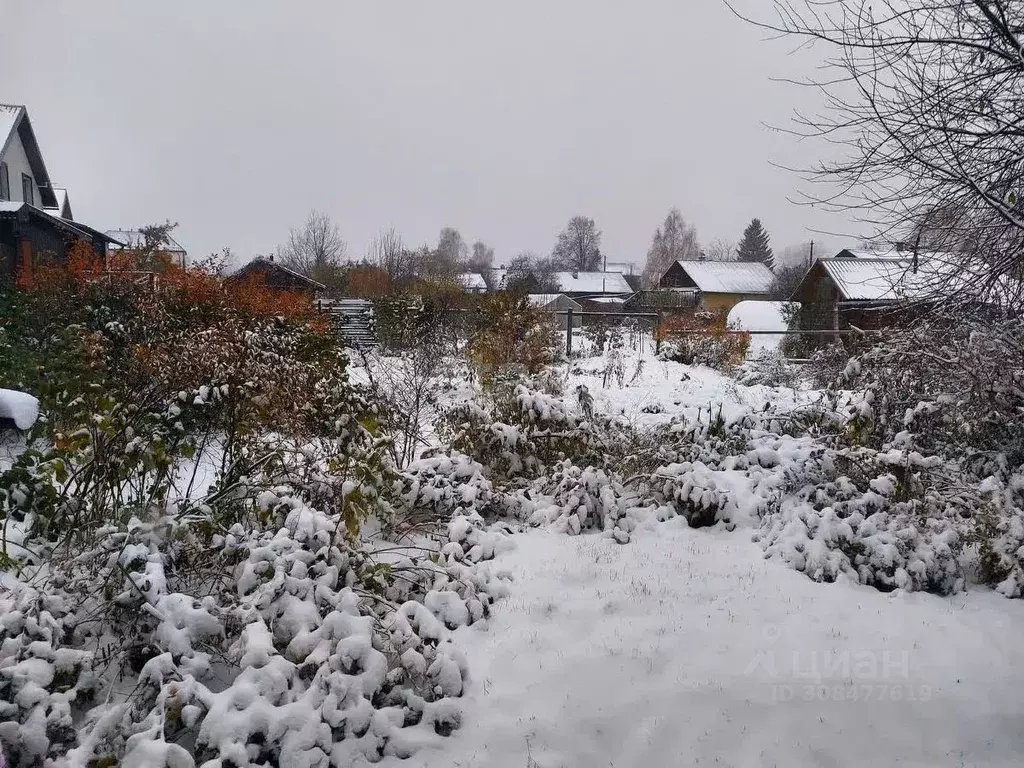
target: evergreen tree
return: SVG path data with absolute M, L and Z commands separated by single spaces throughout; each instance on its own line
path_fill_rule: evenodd
M 755 217 L 745 229 L 740 243 L 737 249 L 738 260 L 744 262 L 762 262 L 772 270 L 774 267 L 774 256 L 770 244 L 770 239 L 760 220 Z

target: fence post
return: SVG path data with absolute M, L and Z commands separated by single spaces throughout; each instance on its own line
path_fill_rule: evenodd
M 660 355 L 661 339 L 662 335 L 660 328 L 662 321 L 662 312 L 659 310 L 654 332 L 655 344 L 655 355 Z
M 573 309 L 568 307 L 567 311 L 566 334 L 566 355 L 571 357 L 572 351 L 573 316 Z

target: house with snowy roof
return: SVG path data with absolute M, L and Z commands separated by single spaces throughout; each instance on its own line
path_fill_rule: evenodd
M 464 272 L 457 275 L 457 280 L 465 292 L 470 293 L 486 293 L 488 289 L 486 280 L 483 274 L 474 272 Z
M 987 286 L 982 264 L 974 274 L 970 264 L 961 257 L 940 253 L 920 253 L 914 256 L 905 252 L 874 254 L 867 251 L 851 257 L 846 251 L 835 257 L 818 259 L 807 272 L 791 298 L 801 306 L 795 324 L 801 330 L 846 330 L 852 326 L 864 330 L 880 328 L 912 319 L 921 308 L 958 291 L 969 295 L 979 286 Z M 978 305 L 995 306 L 1000 303 L 998 284 L 988 295 L 972 297 Z
M 44 263 L 64 262 L 72 244 L 81 241 L 91 246 L 98 256 L 105 258 L 109 246 L 118 244 L 117 240 L 100 231 L 74 220 L 67 190 L 53 185 L 26 108 L 21 105 L 0 104 L 0 281 L 13 281 L 18 265 L 28 268 Z
M 553 278 L 558 287 L 558 292 L 572 298 L 584 298 L 598 296 L 611 296 L 615 295 L 629 297 L 634 291 L 622 272 L 597 272 L 563 271 L 554 273 Z
M 662 276 L 659 282 L 659 288 L 691 295 L 691 302 L 707 310 L 727 312 L 742 300 L 764 300 L 769 297 L 775 278 L 774 274 L 765 264 L 758 262 L 714 261 L 703 260 L 677 260 Z

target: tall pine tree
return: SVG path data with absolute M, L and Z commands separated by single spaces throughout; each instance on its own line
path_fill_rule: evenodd
M 770 239 L 760 220 L 756 218 L 745 229 L 740 243 L 737 249 L 738 260 L 744 262 L 762 262 L 771 269 L 774 269 L 774 256 L 770 244 Z

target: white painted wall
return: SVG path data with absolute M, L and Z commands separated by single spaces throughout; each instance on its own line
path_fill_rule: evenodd
M 15 201 L 23 201 L 22 186 L 22 173 L 33 176 L 32 171 L 20 137 L 16 132 L 14 137 L 0 161 L 5 162 L 8 167 L 8 173 L 10 184 L 11 199 Z M 33 186 L 34 204 L 38 207 L 43 207 L 37 182 L 33 177 Z

